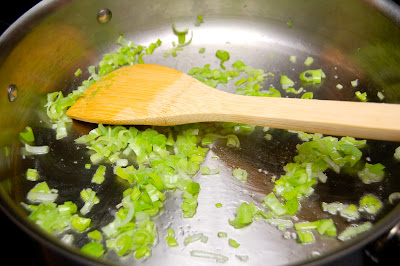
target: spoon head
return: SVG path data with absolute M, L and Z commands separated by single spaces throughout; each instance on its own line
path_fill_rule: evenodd
M 126 125 L 134 124 L 137 125 L 170 125 L 165 118 L 175 115 L 174 105 L 177 104 L 175 100 L 187 93 L 191 94 L 190 90 L 198 81 L 182 72 L 168 67 L 150 64 L 139 64 L 122 67 L 108 74 L 97 81 L 68 109 L 67 115 L 74 119 L 94 123 Z

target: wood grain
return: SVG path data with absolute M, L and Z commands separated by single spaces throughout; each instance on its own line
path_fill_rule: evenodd
M 111 73 L 95 83 L 85 93 L 67 112 L 67 116 L 78 120 L 95 123 L 122 125 L 156 125 L 161 126 L 174 125 L 198 122 L 234 122 L 262 126 L 341 136 L 351 136 L 359 138 L 400 141 L 400 105 L 396 104 L 338 101 L 289 98 L 257 97 L 238 95 L 225 92 L 212 88 L 177 70 L 163 66 L 148 64 L 140 64 L 121 68 Z

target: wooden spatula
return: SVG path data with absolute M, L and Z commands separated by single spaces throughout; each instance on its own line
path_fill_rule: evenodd
M 359 138 L 400 141 L 400 104 L 373 103 L 306 99 L 243 96 L 225 92 L 212 88 L 186 74 L 174 69 L 164 66 L 148 64 L 138 64 L 117 69 L 99 80 L 86 91 L 84 95 L 67 111 L 67 115 L 71 118 L 87 122 L 120 125 L 154 125 L 163 126 L 199 122 L 209 122 L 213 121 L 234 122 L 262 126 L 341 136 L 351 136 Z

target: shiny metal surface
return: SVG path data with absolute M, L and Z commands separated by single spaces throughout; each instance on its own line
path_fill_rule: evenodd
M 9 156 L 0 153 L 1 207 L 25 230 L 39 239 L 76 258 L 78 254 L 74 249 L 63 245 L 60 241 L 43 233 L 26 219 L 26 213 L 19 205 L 33 184 L 24 178 L 25 169 L 34 167 L 40 170 L 50 187 L 58 189 L 60 193 L 59 201 L 78 199 L 82 188 L 91 186 L 92 171 L 87 171 L 84 166 L 89 160 L 85 149 L 73 146 L 73 140 L 90 129 L 92 125 L 75 122 L 69 127 L 69 138 L 56 141 L 43 107 L 46 93 L 61 90 L 69 92 L 88 76 L 86 71 L 78 78 L 73 75 L 77 68 L 84 70 L 90 65 L 98 62 L 104 53 L 117 49 L 116 40 L 121 33 L 133 42 L 145 45 L 160 38 L 164 44 L 150 57 L 144 57 L 145 62 L 166 65 L 183 71 L 209 63 L 216 68 L 220 61 L 214 56 L 217 49 L 230 51 L 230 62 L 240 59 L 249 65 L 275 74 L 275 78 L 269 78 L 264 85 L 279 88 L 279 78 L 281 74 L 296 76 L 307 68 L 302 64 L 307 56 L 315 57 L 314 68 L 321 67 L 328 76 L 321 86 L 308 88 L 318 99 L 354 100 L 354 89 L 350 85 L 350 80 L 359 79 L 361 91 L 367 91 L 371 100 L 378 101 L 377 92 L 384 91 L 384 102 L 400 103 L 400 53 L 397 47 L 400 42 L 399 15 L 395 6 L 390 1 L 321 1 L 317 0 L 301 1 L 210 1 L 150 1 L 60 0 L 42 2 L 25 15 L 0 37 L 0 86 L 5 92 L 12 83 L 18 87 L 18 98 L 11 103 L 6 93 L 0 94 L 0 148 L 8 147 Z M 190 250 L 198 249 L 221 253 L 229 257 L 229 265 L 243 265 L 234 255 L 248 255 L 250 265 L 273 265 L 327 262 L 335 256 L 349 252 L 372 240 L 396 223 L 400 217 L 400 207 L 387 204 L 377 218 L 374 231 L 344 243 L 335 239 L 317 238 L 317 243 L 310 245 L 299 245 L 295 240 L 282 237 L 285 231 L 292 233 L 293 229 L 281 231 L 262 220 L 255 222 L 247 228 L 236 230 L 227 223 L 234 217 L 235 209 L 242 201 L 261 203 L 263 196 L 272 191 L 271 177 L 282 174 L 282 167 L 294 157 L 296 144 L 300 142 L 296 135 L 280 130 L 272 130 L 272 141 L 265 141 L 262 129 L 258 128 L 252 135 L 241 137 L 242 149 L 227 148 L 221 143 L 212 147 L 204 164 L 213 168 L 223 166 L 219 176 L 202 176 L 198 174 L 194 178 L 201 186 L 198 211 L 193 219 L 183 219 L 179 207 L 181 198 L 178 192 L 171 193 L 165 204 L 165 210 L 157 219 L 159 231 L 159 244 L 154 248 L 152 257 L 141 264 L 148 265 L 213 265 L 213 261 L 190 257 Z M 375 194 L 385 201 L 390 193 L 400 190 L 400 164 L 393 159 L 393 151 L 400 143 L 371 141 L 364 154 L 374 162 L 380 162 L 387 167 L 387 178 L 382 183 L 365 185 L 350 176 L 328 173 L 328 183 L 317 185 L 315 194 L 302 202 L 302 208 L 298 216 L 301 221 L 326 218 L 320 207 L 322 201 L 339 201 L 356 204 L 361 196 L 368 192 Z M 95 228 L 101 228 L 111 220 L 127 184 L 114 177 L 110 168 L 106 180 L 97 190 L 101 203 L 91 211 Z M 51 146 L 50 154 L 38 157 L 22 157 L 19 153 L 18 133 L 29 124 L 37 134 L 37 144 Z M 163 54 L 175 39 L 171 28 L 172 24 L 193 30 L 193 42 L 174 58 L 163 58 Z M 180 246 L 174 249 L 167 247 L 163 238 L 168 226 L 175 228 Z M 182 245 L 185 236 L 198 232 L 204 233 L 209 239 L 208 243 L 194 243 L 186 247 Z M 249 171 L 249 181 L 243 184 L 232 178 L 231 171 L 238 166 Z M 217 231 L 224 231 L 242 245 L 237 249 L 232 249 L 225 240 L 217 237 Z M 98 23 L 97 14 L 106 7 L 113 13 L 109 23 Z M 111 253 L 107 258 L 112 262 L 134 264 L 133 257 L 120 259 Z M 199 27 L 193 27 L 197 14 L 202 14 L 206 21 Z M 77 235 L 74 244 L 79 247 L 86 243 L 85 235 Z M 337 217 L 333 217 L 340 232 L 348 223 Z M 294 66 L 289 60 L 289 55 L 296 55 L 298 59 Z M 197 53 L 200 47 L 207 47 L 204 54 Z M 335 88 L 338 83 L 345 85 L 342 91 Z M 234 88 L 229 86 L 220 89 L 233 92 Z M 214 206 L 218 201 L 224 206 L 218 209 Z M 311 259 L 316 253 L 321 254 L 320 258 Z M 293 27 L 288 27 L 287 21 L 292 21 Z

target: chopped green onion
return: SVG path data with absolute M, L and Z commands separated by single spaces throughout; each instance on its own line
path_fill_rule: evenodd
M 282 75 L 280 81 L 281 84 L 283 89 L 286 90 L 293 87 L 295 83 L 287 76 L 286 75 Z
M 390 204 L 393 204 L 400 199 L 400 192 L 394 192 L 390 194 L 388 198 Z
M 229 258 L 223 255 L 216 253 L 206 251 L 198 250 L 193 250 L 190 252 L 191 256 L 196 257 L 209 258 L 214 259 L 219 263 L 224 263 L 229 260 Z
M 166 243 L 167 241 L 168 246 L 173 247 L 179 246 L 178 245 L 178 244 L 175 238 L 175 233 L 173 229 L 172 228 L 168 228 L 167 231 L 167 235 L 165 237 Z
M 100 165 L 96 171 L 93 177 L 92 178 L 91 182 L 93 183 L 100 184 L 105 180 L 105 175 L 106 167 L 104 165 Z
M 27 126 L 24 131 L 20 132 L 19 135 L 22 141 L 26 143 L 31 143 L 35 141 L 35 139 L 32 128 L 28 126 Z
M 307 57 L 305 61 L 304 60 L 304 65 L 309 66 L 314 62 L 314 59 L 311 57 Z
M 216 57 L 220 59 L 221 60 L 220 64 L 221 68 L 225 70 L 226 69 L 224 65 L 223 64 L 224 62 L 229 60 L 230 58 L 230 56 L 228 52 L 223 50 L 217 50 L 216 55 Z
M 227 233 L 225 232 L 218 232 L 217 236 L 220 238 L 226 238 L 227 237 Z
M 308 244 L 316 242 L 314 236 L 312 232 L 304 231 L 298 231 L 297 233 L 299 242 L 302 244 Z
M 230 238 L 228 241 L 229 245 L 234 248 L 238 248 L 240 245 L 238 242 L 233 239 Z
M 293 55 L 289 57 L 290 62 L 295 63 L 296 63 L 296 56 Z
M 365 222 L 365 223 L 358 225 L 352 225 L 346 228 L 343 232 L 339 234 L 338 239 L 342 241 L 345 241 L 350 239 L 358 235 L 371 229 L 372 227 L 372 223 L 368 222 Z
M 358 175 L 360 179 L 361 179 L 363 183 L 368 184 L 379 182 L 383 180 L 384 176 L 384 169 L 385 167 L 381 164 L 379 163 L 372 165 L 368 163 L 365 163 L 364 169 L 358 172 Z
M 214 175 L 220 173 L 221 169 L 221 168 L 219 165 L 218 167 L 214 169 L 210 169 L 209 167 L 205 166 L 204 165 L 201 169 L 201 174 L 204 175 Z
M 337 83 L 336 88 L 340 90 L 343 89 L 343 85 L 342 84 L 338 84 Z
M 396 148 L 393 156 L 394 156 L 395 159 L 400 160 L 400 146 Z
M 198 15 L 197 18 L 197 19 L 194 25 L 198 27 L 199 25 L 200 27 L 200 24 L 204 23 L 204 19 L 202 15 Z
M 357 87 L 358 85 L 358 79 L 351 81 L 351 86 L 353 87 Z
M 325 78 L 326 76 L 324 72 L 320 69 L 315 69 L 317 70 L 307 70 L 301 73 L 299 77 L 302 81 L 309 83 L 318 84 L 322 82 L 322 78 Z
M 247 181 L 248 174 L 246 170 L 239 168 L 237 168 L 233 170 L 232 175 L 237 179 L 240 181 L 245 182 Z
M 25 149 L 28 153 L 38 155 L 40 155 L 46 154 L 50 151 L 49 146 L 30 146 L 30 145 L 26 143 L 25 145 Z
M 205 53 L 206 49 L 203 47 L 201 48 L 200 48 L 198 52 L 201 54 Z
M 218 208 L 221 208 L 223 206 L 222 203 L 217 203 L 214 205 Z
M 360 215 L 357 208 L 354 204 L 351 204 L 345 208 L 341 209 L 339 212 L 340 216 L 344 217 L 345 218 L 349 221 L 351 221 L 359 219 Z
M 92 231 L 87 234 L 90 239 L 97 241 L 101 241 L 102 239 L 102 235 L 98 230 L 94 230 Z
M 82 198 L 85 203 L 83 207 L 81 208 L 80 213 L 83 215 L 87 214 L 91 210 L 94 205 L 99 203 L 100 201 L 96 195 L 96 192 L 94 191 L 90 188 L 86 189 L 83 189 L 80 193 L 81 198 Z
M 89 164 L 85 164 L 85 169 L 91 169 L 91 166 L 93 165 Z
M 91 242 L 86 244 L 81 248 L 81 250 L 80 251 L 85 254 L 92 256 L 96 258 L 100 258 L 103 254 L 104 252 L 104 248 L 102 244 L 97 242 Z
M 32 201 L 35 202 L 53 202 L 57 199 L 58 195 L 59 194 L 50 189 L 45 181 L 35 185 L 28 193 L 27 195 L 27 199 Z
M 362 93 L 360 91 L 356 91 L 355 94 L 358 99 L 363 102 L 366 102 L 367 100 L 367 94 L 366 92 Z
M 189 245 L 189 244 L 202 239 L 203 235 L 204 237 L 203 233 L 199 233 L 191 235 L 190 235 L 185 238 L 184 240 L 184 244 L 185 246 Z
M 86 218 L 77 216 L 73 216 L 72 218 L 71 225 L 76 229 L 81 232 L 85 231 L 90 225 L 91 224 L 91 220 L 90 218 Z
M 250 204 L 244 202 L 236 208 L 236 216 L 234 220 L 229 220 L 229 224 L 236 228 L 241 228 L 250 224 L 253 222 L 253 218 L 256 213 L 257 215 L 258 209 L 252 201 Z
M 361 211 L 364 211 L 373 215 L 375 215 L 383 206 L 382 202 L 376 197 L 372 195 L 365 195 L 367 196 L 363 196 L 360 200 L 359 206 Z
M 248 255 L 234 255 L 242 262 L 244 262 L 248 261 L 249 257 Z
M 313 99 L 313 92 L 305 92 L 301 97 L 301 99 Z
M 37 181 L 39 177 L 38 172 L 36 169 L 28 169 L 26 173 L 26 176 L 27 180 L 32 181 Z
M 380 92 L 377 92 L 377 95 L 380 100 L 383 100 L 385 97 L 382 92 L 378 91 Z
M 74 73 L 74 74 L 77 78 L 82 72 L 82 71 L 79 67 Z

